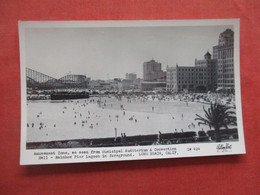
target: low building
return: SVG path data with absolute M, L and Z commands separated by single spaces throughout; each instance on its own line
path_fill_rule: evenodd
M 138 85 L 137 87 L 137 83 L 136 85 L 132 80 L 124 79 L 122 81 L 122 85 L 121 90 L 130 90 L 137 89 Z
M 141 84 L 143 81 L 143 79 L 139 78 L 138 77 L 136 81 L 137 85 L 137 89 L 141 90 Z
M 112 79 L 114 80 L 109 80 L 108 82 L 110 85 L 112 89 L 112 90 L 117 91 L 121 88 L 122 85 L 120 84 L 122 83 L 121 79 L 117 78 Z
M 164 82 L 151 82 L 143 81 L 141 84 L 141 90 L 144 91 L 151 91 L 155 90 L 164 91 L 166 87 L 166 83 Z
M 112 90 L 113 88 L 110 83 L 103 80 L 91 80 L 89 83 L 89 88 L 93 90 Z

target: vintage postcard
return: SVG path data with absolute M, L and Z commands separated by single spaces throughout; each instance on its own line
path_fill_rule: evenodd
M 19 32 L 21 72 L 21 152 L 20 165 L 109 161 L 171 158 L 218 155 L 245 154 L 245 148 L 242 119 L 240 82 L 239 41 L 239 19 L 223 19 L 219 20 L 181 20 L 117 21 L 19 21 Z

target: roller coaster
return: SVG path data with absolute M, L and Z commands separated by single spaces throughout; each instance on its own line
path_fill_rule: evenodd
M 62 77 L 58 79 L 55 78 L 29 68 L 26 68 L 26 80 L 27 88 L 34 89 L 53 89 L 72 88 L 87 88 L 90 80 L 90 78 L 88 78 L 84 75 L 75 75 L 69 74 Z

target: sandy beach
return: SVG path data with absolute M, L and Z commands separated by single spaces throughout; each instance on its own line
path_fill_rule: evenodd
M 144 100 L 135 98 L 131 99 L 123 98 L 120 100 L 114 97 L 106 97 L 98 98 L 94 98 L 78 100 L 60 101 L 42 100 L 44 101 L 28 101 L 27 106 L 28 121 L 27 122 L 27 142 L 35 142 L 61 140 L 92 138 L 101 138 L 119 136 L 124 133 L 128 136 L 137 135 L 156 134 L 160 131 L 162 133 L 169 133 L 185 131 L 193 131 L 208 130 L 208 127 L 198 126 L 195 120 L 195 114 L 204 115 L 203 106 L 208 107 L 208 105 L 192 102 L 187 103 L 180 101 L 164 101 L 148 99 Z

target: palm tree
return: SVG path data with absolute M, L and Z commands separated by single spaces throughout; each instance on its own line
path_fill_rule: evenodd
M 205 117 L 202 117 L 197 114 L 196 113 L 197 118 L 195 118 L 195 120 L 199 120 L 198 125 L 204 124 L 202 125 L 207 125 L 211 128 L 212 126 L 215 130 L 216 143 L 217 142 L 221 142 L 221 138 L 220 129 L 222 127 L 224 127 L 228 129 L 228 125 L 232 125 L 232 124 L 236 125 L 236 121 L 235 112 L 231 111 L 230 112 L 230 107 L 225 106 L 217 103 L 211 103 L 210 108 L 207 109 L 209 110 L 206 110 L 203 105 L 203 109 L 205 113 Z

